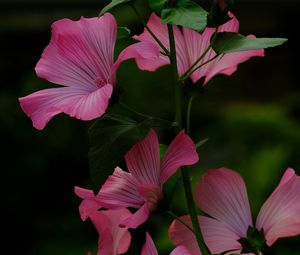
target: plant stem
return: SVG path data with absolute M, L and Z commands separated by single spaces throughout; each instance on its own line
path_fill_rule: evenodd
M 177 132 L 181 130 L 182 128 L 182 110 L 181 89 L 181 85 L 179 82 L 178 77 L 178 73 L 176 55 L 176 48 L 174 34 L 172 25 L 168 24 L 168 30 L 170 45 L 170 57 L 169 55 L 170 60 L 172 76 L 172 82 L 174 87 L 175 107 L 175 113 L 174 120 L 178 125 L 176 130 Z
M 189 136 L 190 132 L 190 121 L 191 109 L 194 97 L 192 95 L 189 100 L 187 111 L 187 122 L 186 127 L 187 125 L 187 133 Z
M 176 48 L 174 34 L 172 25 L 168 24 L 168 30 L 170 46 L 170 59 L 172 74 L 172 80 L 174 88 L 175 104 L 175 121 L 179 125 L 175 128 L 178 133 L 182 128 L 182 113 L 181 90 L 181 85 L 178 78 L 177 62 L 176 57 Z M 181 168 L 181 173 L 184 186 L 185 194 L 188 207 L 194 231 L 197 238 L 198 245 L 203 255 L 211 254 L 204 243 L 202 235 L 199 224 L 195 205 L 193 197 L 191 184 L 189 174 L 184 168 Z
M 139 116 L 146 118 L 150 118 L 156 120 L 165 124 L 169 127 L 173 127 L 177 126 L 177 123 L 173 122 L 157 117 L 152 116 L 147 114 L 142 113 L 135 110 L 129 106 L 124 103 L 120 101 L 119 102 L 119 103 L 122 107 L 131 112 Z
M 162 48 L 164 55 L 168 55 L 167 56 L 171 53 L 169 51 L 163 44 L 159 39 L 148 26 L 146 22 L 145 22 L 143 18 L 139 13 L 137 9 L 134 5 L 133 3 L 129 3 L 129 4 L 137 16 L 140 21 L 156 42 L 157 42 L 160 47 Z

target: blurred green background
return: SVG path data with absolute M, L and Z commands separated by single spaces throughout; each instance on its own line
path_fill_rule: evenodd
M 0 0 L 0 109 L 1 159 L 2 165 L 1 169 L 2 213 L 1 227 L 4 237 L 0 254 L 46 255 L 83 255 L 89 250 L 95 251 L 97 244 L 97 234 L 90 222 L 81 222 L 78 212 L 79 201 L 73 193 L 74 185 L 90 187 L 87 156 L 88 142 L 86 131 L 90 123 L 82 122 L 61 114 L 52 120 L 43 131 L 38 131 L 33 128 L 30 121 L 21 110 L 17 98 L 51 85 L 35 76 L 34 68 L 50 38 L 50 27 L 52 22 L 65 17 L 77 19 L 81 16 L 91 17 L 97 15 L 101 8 L 109 1 L 83 0 Z M 199 149 L 200 163 L 192 169 L 194 184 L 206 169 L 225 166 L 239 171 L 246 180 L 254 218 L 262 204 L 275 187 L 284 171 L 288 166 L 300 171 L 300 96 L 297 52 L 299 52 L 296 37 L 298 32 L 298 23 L 294 20 L 300 9 L 300 1 L 278 0 L 236 0 L 235 13 L 241 21 L 241 33 L 267 37 L 289 37 L 289 42 L 280 47 L 267 50 L 265 58 L 255 58 L 239 66 L 238 71 L 231 77 L 219 76 L 210 81 L 204 93 L 197 98 L 192 109 L 192 136 L 195 141 L 209 137 L 208 142 Z M 122 100 L 140 111 L 172 120 L 172 89 L 167 66 L 154 73 L 140 72 L 132 60 L 123 64 L 118 72 L 119 85 L 125 90 Z M 130 254 L 138 254 L 139 247 L 144 241 L 144 229 L 150 230 L 161 254 L 169 254 L 171 247 L 167 237 L 167 229 L 172 219 L 155 215 L 141 229 L 133 232 L 135 239 Z M 132 11 L 126 7 L 119 7 L 113 11 L 120 25 L 129 27 L 135 35 L 143 30 Z M 275 244 L 272 254 L 300 255 L 299 237 L 282 239 Z M 183 215 L 185 206 L 179 185 L 173 204 L 174 210 Z M 145 3 L 141 0 L 137 5 L 147 20 L 149 11 Z M 118 42 L 117 51 L 124 47 L 127 42 Z

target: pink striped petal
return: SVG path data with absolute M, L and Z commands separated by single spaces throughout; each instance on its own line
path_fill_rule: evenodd
M 19 99 L 22 109 L 32 120 L 34 127 L 40 130 L 43 129 L 52 117 L 62 112 L 78 119 L 87 120 L 94 119 L 101 116 L 105 111 L 112 93 L 112 86 L 108 84 L 94 91 L 88 91 L 83 88 L 70 87 L 66 87 L 47 89 L 39 91 Z
M 79 197 L 83 199 L 83 200 L 80 205 L 79 208 L 80 215 L 83 221 L 84 221 L 91 215 L 96 211 L 102 207 L 100 202 L 98 198 L 95 196 L 93 191 L 91 190 L 84 189 L 79 187 L 75 187 L 74 190 L 75 194 Z
M 193 255 L 193 254 L 189 252 L 187 248 L 183 246 L 179 246 L 175 248 L 170 254 L 171 255 Z
M 176 47 L 178 70 L 179 75 L 182 75 L 186 71 L 189 66 L 185 44 L 183 37 L 181 32 L 177 26 L 173 26 Z M 153 32 L 162 43 L 165 48 L 169 49 L 169 41 L 167 25 L 162 23 L 161 19 L 154 13 L 152 13 L 147 24 L 147 25 Z M 134 38 L 140 41 L 145 42 L 150 42 L 157 46 L 161 52 L 163 50 L 146 29 L 145 29 L 143 33 L 138 36 L 134 36 Z M 161 66 L 169 63 L 169 59 L 165 56 L 161 54 L 159 60 L 153 61 L 152 66 L 146 70 L 152 71 Z
M 162 171 L 161 176 L 161 183 L 164 183 L 170 176 L 174 174 L 179 167 L 188 165 L 192 165 L 198 162 L 199 158 L 194 144 L 190 137 L 184 134 L 184 130 L 181 130 L 176 137 L 170 145 L 167 150 L 162 162 L 161 167 Z
M 147 231 L 146 234 L 146 241 L 142 249 L 141 255 L 158 255 L 158 253 L 155 245 L 151 237 Z
M 52 28 L 52 34 L 50 43 L 45 49 L 41 58 L 36 67 L 36 71 L 38 76 L 56 84 L 75 87 L 85 88 L 90 91 L 99 88 L 98 80 L 105 84 L 113 82 L 110 78 L 111 73 L 110 71 L 113 64 L 113 56 L 117 30 L 117 26 L 114 17 L 108 13 L 99 18 L 82 18 L 78 21 L 74 21 L 67 19 L 63 19 L 53 23 Z
M 201 209 L 228 228 L 228 230 L 240 237 L 247 237 L 247 230 L 249 226 L 253 226 L 246 188 L 242 177 L 237 173 L 229 169 L 223 168 L 217 169 L 209 170 L 201 179 L 196 188 L 196 201 Z
M 93 223 L 99 234 L 98 249 L 98 254 L 116 255 L 125 253 L 128 249 L 131 241 L 131 237 L 129 232 L 127 228 L 120 228 L 119 225 L 121 221 L 125 218 L 129 217 L 132 214 L 126 209 L 122 209 L 118 210 L 98 211 L 91 215 L 91 219 Z
M 184 246 L 191 254 L 196 255 L 201 255 L 201 253 L 195 236 L 193 232 L 184 225 L 178 221 L 174 220 L 171 225 L 169 229 L 169 236 L 174 246 Z M 192 228 L 192 223 L 189 216 L 187 214 L 186 216 L 182 216 L 181 219 L 185 223 Z
M 120 226 L 124 227 L 124 226 L 126 227 L 135 229 L 136 228 L 140 225 L 144 223 L 149 217 L 150 212 L 146 203 L 144 203 L 144 205 L 139 208 L 133 215 L 123 220 L 120 224 Z
M 159 49 L 155 44 L 148 42 L 140 42 L 131 45 L 124 49 L 120 54 L 118 58 L 113 67 L 113 71 L 115 71 L 123 61 L 134 58 L 139 68 L 142 70 L 154 71 L 161 66 L 167 64 L 167 62 L 161 58 L 160 57 L 160 53 Z
M 141 141 L 134 145 L 129 152 L 125 156 L 126 161 L 129 171 L 140 184 L 155 184 L 160 185 L 160 156 L 158 139 L 155 132 L 152 128 L 149 133 L 144 140 Z
M 128 173 L 117 167 L 112 175 L 109 177 L 101 188 L 97 196 L 99 200 L 104 207 L 108 209 L 117 209 L 127 207 L 139 208 L 140 206 L 144 204 L 144 199 L 140 195 L 137 189 L 138 184 L 136 180 L 132 175 L 133 174 Z
M 287 169 L 280 182 L 278 186 L 264 204 L 260 211 L 257 219 L 256 226 L 259 230 L 263 229 L 267 243 L 270 247 L 278 238 L 284 237 L 288 237 L 293 236 L 300 234 L 300 177 L 296 175 L 295 171 L 292 168 Z
M 218 254 L 222 253 L 226 251 L 230 251 L 233 253 L 238 253 L 242 250 L 242 246 L 237 240 L 241 239 L 239 236 L 228 228 L 227 224 L 214 219 L 208 217 L 200 216 L 200 225 L 204 240 L 206 244 L 210 251 L 214 254 Z
M 191 78 L 194 83 L 203 77 L 205 77 L 204 85 L 217 74 L 221 74 L 230 75 L 237 70 L 237 65 L 247 60 L 252 57 L 257 56 L 264 56 L 264 49 L 258 50 L 253 50 L 234 53 L 230 53 L 220 57 L 203 66 L 192 73 Z M 184 28 L 183 30 L 183 34 L 185 41 L 190 62 L 190 66 L 199 58 L 208 47 L 210 43 L 212 36 L 216 30 L 212 28 L 206 28 L 202 34 L 202 35 L 192 30 Z M 232 18 L 231 20 L 219 27 L 218 32 L 239 32 L 239 22 L 233 14 L 229 14 Z M 201 65 L 212 58 L 217 54 L 211 49 L 207 53 L 197 66 Z

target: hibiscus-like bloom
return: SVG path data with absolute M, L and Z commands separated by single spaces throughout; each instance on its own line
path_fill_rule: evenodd
M 50 119 L 54 116 L 62 112 L 82 120 L 90 120 L 102 116 L 106 109 L 116 83 L 115 72 L 122 61 L 131 58 L 135 58 L 137 63 L 141 69 L 145 69 L 143 62 L 145 58 L 150 57 L 151 60 L 158 58 L 159 50 L 151 44 L 147 43 L 138 43 L 139 47 L 132 47 L 130 46 L 123 51 L 115 63 L 113 58 L 115 45 L 117 34 L 117 25 L 114 18 L 111 14 L 107 13 L 99 18 L 82 18 L 78 21 L 74 21 L 67 19 L 63 19 L 53 23 L 52 28 L 52 34 L 50 43 L 45 49 L 35 69 L 38 76 L 56 84 L 62 85 L 64 87 L 45 89 L 34 93 L 28 96 L 20 98 L 20 104 L 23 110 L 32 120 L 34 126 L 38 129 L 43 129 Z
M 141 255 L 158 255 L 158 252 L 152 239 L 148 232 L 146 234 L 146 241 L 142 249 Z M 183 246 L 178 246 L 169 254 L 172 255 L 191 255 L 191 253 Z
M 83 199 L 79 208 L 80 213 L 81 217 L 84 221 L 89 217 L 97 230 L 99 234 L 98 245 L 98 255 L 102 255 L 104 254 L 111 255 L 115 255 L 124 254 L 128 249 L 130 245 L 131 241 L 131 236 L 127 228 L 120 227 L 120 223 L 126 218 L 131 217 L 131 212 L 125 208 L 120 209 L 116 210 L 104 210 L 98 211 L 99 207 L 95 198 L 92 191 L 85 189 L 75 187 L 75 191 L 76 195 Z
M 123 221 L 122 225 L 132 228 L 135 228 L 147 220 L 149 214 L 157 208 L 159 202 L 163 199 L 162 188 L 163 184 L 167 181 L 170 176 L 174 174 L 177 169 L 182 166 L 195 164 L 198 160 L 198 155 L 193 141 L 181 131 L 169 146 L 163 159 L 160 162 L 160 150 L 157 136 L 152 128 L 146 138 L 133 146 L 130 151 L 126 154 L 125 158 L 129 172 L 124 171 L 117 167 L 112 175 L 106 181 L 98 193 L 97 198 L 100 204 L 107 209 L 114 209 L 126 207 L 130 207 L 138 209 L 134 214 Z
M 199 221 L 205 242 L 210 250 L 213 254 L 218 254 L 228 251 L 232 251 L 229 253 L 248 254 L 256 254 L 265 243 L 270 247 L 278 238 L 294 236 L 300 233 L 300 177 L 296 175 L 293 169 L 287 169 L 282 178 L 278 186 L 264 204 L 259 212 L 255 226 L 252 221 L 250 208 L 245 184 L 241 176 L 237 173 L 229 169 L 223 168 L 217 169 L 209 170 L 201 179 L 197 186 L 196 193 L 196 202 L 201 209 L 211 217 L 199 216 Z M 180 223 L 178 221 L 174 221 L 171 226 L 169 232 L 171 239 L 175 245 L 184 245 L 189 248 L 193 255 L 200 253 L 193 233 Z M 184 216 L 182 219 L 189 224 L 191 224 L 190 220 L 188 216 Z M 248 238 L 255 239 L 254 243 Z
M 195 62 L 204 52 L 209 47 L 212 36 L 215 32 L 215 28 L 206 28 L 202 34 L 187 28 L 182 28 L 182 32 L 176 25 L 173 26 L 174 32 L 177 56 L 178 74 L 179 76 L 183 75 Z M 226 54 L 218 57 L 214 60 L 203 66 L 191 74 L 191 78 L 194 83 L 197 82 L 200 78 L 205 77 L 204 85 L 213 77 L 218 74 L 224 74 L 229 76 L 237 70 L 237 65 L 255 56 L 264 56 L 264 52 L 263 48 L 258 50 L 252 50 Z M 148 22 L 147 25 L 167 49 L 169 49 L 169 42 L 167 25 L 162 23 L 161 19 L 154 13 L 152 13 Z M 232 19 L 218 28 L 218 32 L 239 32 L 239 23 L 235 16 L 230 13 Z M 157 61 L 148 61 L 148 69 L 146 70 L 153 71 L 159 67 L 169 63 L 169 59 L 166 55 L 161 54 Z M 145 29 L 143 33 L 133 38 L 143 42 L 151 42 L 163 52 L 163 51 L 147 30 Z M 201 65 L 215 56 L 217 55 L 211 48 L 202 60 L 201 60 L 196 67 Z

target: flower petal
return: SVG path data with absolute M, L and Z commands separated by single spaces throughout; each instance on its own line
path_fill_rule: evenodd
M 241 239 L 237 234 L 230 230 L 226 224 L 217 220 L 208 217 L 200 216 L 200 225 L 204 240 L 207 246 L 212 254 L 220 254 L 226 251 L 232 251 L 232 253 L 238 253 L 242 250 L 242 246 L 237 240 Z
M 97 79 L 105 83 L 114 83 L 113 78 L 111 81 L 111 68 L 113 64 L 113 59 L 114 47 L 116 39 L 117 27 L 115 19 L 109 12 L 100 18 L 82 18 L 78 21 L 74 21 L 67 19 L 62 19 L 52 24 L 52 34 L 50 43 L 44 51 L 41 58 L 36 67 L 36 72 L 38 76 L 56 84 L 75 87 L 85 88 L 89 90 L 95 90 L 98 88 L 97 83 Z
M 128 249 L 131 241 L 131 237 L 129 232 L 127 228 L 123 228 L 119 227 L 120 222 L 125 218 L 129 217 L 132 214 L 126 209 L 124 208 L 119 210 L 97 211 L 91 215 L 91 219 L 93 223 L 99 234 L 98 249 L 98 254 L 103 254 L 114 255 L 121 254 L 125 253 Z
M 193 254 L 189 252 L 187 248 L 183 246 L 179 246 L 175 248 L 170 254 L 171 255 L 193 255 Z
M 83 200 L 80 205 L 79 208 L 80 215 L 83 221 L 84 221 L 91 215 L 96 211 L 102 207 L 101 204 L 101 203 L 97 197 L 95 196 L 93 191 L 92 190 L 84 189 L 79 187 L 75 187 L 74 190 L 75 194 L 79 197 L 83 199 Z
M 184 246 L 191 254 L 196 255 L 201 255 L 201 253 L 195 236 L 193 232 L 180 222 L 178 220 L 174 220 L 171 225 L 169 229 L 169 236 L 174 246 Z M 190 218 L 191 217 L 187 215 L 185 216 L 180 217 L 182 221 L 192 228 L 192 223 Z
M 113 67 L 113 71 L 116 70 L 123 61 L 134 58 L 139 68 L 139 69 L 143 70 L 154 71 L 161 66 L 167 64 L 167 62 L 161 58 L 160 57 L 160 53 L 159 49 L 155 44 L 148 42 L 140 42 L 131 45 L 126 48 L 122 51 L 118 57 L 118 58 Z
M 162 171 L 161 176 L 161 183 L 164 183 L 170 176 L 174 174 L 177 169 L 182 166 L 191 165 L 195 164 L 199 160 L 197 152 L 194 144 L 190 137 L 184 134 L 184 130 L 181 130 L 176 137 L 172 142 L 168 148 L 162 162 L 161 167 Z
M 149 133 L 144 140 L 141 141 L 134 145 L 131 149 L 126 155 L 125 158 L 129 171 L 140 184 L 155 184 L 160 185 L 160 156 L 158 139 L 156 134 L 154 130 L 150 129 Z
M 186 49 L 185 42 L 183 38 L 182 34 L 178 27 L 174 25 L 173 28 L 175 40 L 177 58 L 178 72 L 180 76 L 186 71 L 189 66 Z M 165 48 L 169 49 L 169 43 L 168 30 L 167 25 L 162 23 L 161 19 L 154 13 L 152 13 L 147 24 L 147 25 L 164 46 Z M 150 42 L 154 44 L 160 51 L 164 51 L 163 50 L 151 35 L 146 28 L 145 28 L 143 33 L 138 36 L 134 36 L 134 38 L 140 41 L 145 42 Z M 161 54 L 159 60 L 152 62 L 152 66 L 148 66 L 147 70 L 152 71 L 161 66 L 169 63 L 167 56 Z
M 151 237 L 147 231 L 146 234 L 146 241 L 142 249 L 141 255 L 158 255 L 158 253 L 155 245 Z
M 237 65 L 247 60 L 252 57 L 257 56 L 264 56 L 264 52 L 263 48 L 258 50 L 253 50 L 226 54 L 214 60 L 198 69 L 192 73 L 191 78 L 194 83 L 203 77 L 205 77 L 204 85 L 217 74 L 221 74 L 230 75 L 237 70 Z M 205 50 L 209 47 L 212 36 L 216 30 L 212 28 L 206 28 L 202 34 L 202 35 L 190 29 L 183 28 L 183 34 L 187 48 L 190 64 L 191 65 L 202 55 Z M 233 18 L 231 20 L 219 27 L 218 32 L 239 32 L 239 23 L 235 16 L 232 13 L 228 14 Z M 197 67 L 203 64 L 212 58 L 217 54 L 211 49 L 210 49 L 202 60 L 198 63 Z
M 127 218 L 120 223 L 120 226 L 126 226 L 126 227 L 135 229 L 136 228 L 140 225 L 144 223 L 149 217 L 150 212 L 146 203 L 144 203 L 144 205 L 137 210 L 133 215 Z
M 267 243 L 270 247 L 279 237 L 287 237 L 294 236 L 300 234 L 300 177 L 296 175 L 294 169 L 287 169 L 280 182 L 278 186 L 264 204 L 260 211 L 257 219 L 256 226 L 259 230 L 263 229 Z
M 104 207 L 108 209 L 115 209 L 127 207 L 139 208 L 140 206 L 144 204 L 144 199 L 142 198 L 137 190 L 137 186 L 138 184 L 136 180 L 132 175 L 133 174 L 128 173 L 117 167 L 114 172 L 113 175 L 109 176 L 109 177 L 101 188 L 97 196 L 99 200 Z
M 237 173 L 229 169 L 223 168 L 218 169 L 213 169 L 208 171 L 201 179 L 197 185 L 196 190 L 196 202 L 200 208 L 212 217 L 219 221 L 231 231 L 239 237 L 246 237 L 248 227 L 253 226 L 248 198 L 245 184 L 241 176 Z
M 101 116 L 105 111 L 112 93 L 112 85 L 108 84 L 94 91 L 89 91 L 81 88 L 71 87 L 66 87 L 47 89 L 39 91 L 19 99 L 22 109 L 32 120 L 34 127 L 40 130 L 42 130 L 52 117 L 62 112 L 78 119 L 87 120 L 94 119 Z

